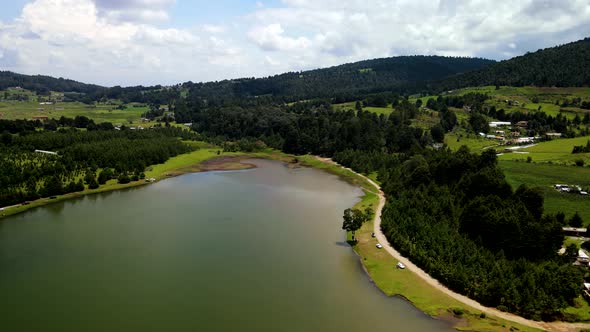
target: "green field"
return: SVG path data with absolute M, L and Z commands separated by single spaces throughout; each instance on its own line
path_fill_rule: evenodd
M 589 136 L 566 139 L 557 139 L 550 141 L 538 143 L 537 145 L 529 148 L 519 150 L 519 152 L 526 152 L 524 153 L 506 153 L 498 158 L 501 160 L 525 160 L 529 157 L 531 157 L 533 162 L 538 162 L 569 165 L 574 165 L 576 160 L 584 160 L 585 165 L 590 165 L 590 153 L 571 154 L 574 146 L 585 145 L 590 140 L 590 136 Z
M 393 108 L 389 104 L 388 107 L 363 107 L 363 110 L 366 111 L 374 113 L 380 115 L 382 114 L 387 115 L 391 114 L 393 112 Z M 355 110 L 355 106 L 356 102 L 346 102 L 348 103 L 334 104 L 333 105 L 334 110 L 339 111 Z
M 78 102 L 58 102 L 52 105 L 41 105 L 35 101 L 2 101 L 0 104 L 0 119 L 6 119 L 10 120 L 21 119 L 26 119 L 30 120 L 35 116 L 47 116 L 51 118 L 59 119 L 62 116 L 73 118 L 76 116 L 85 116 L 92 119 L 97 123 L 104 122 L 110 122 L 116 125 L 126 124 L 127 125 L 141 123 L 140 119 L 142 114 L 148 110 L 146 106 L 127 105 L 127 109 L 121 110 L 115 108 L 119 105 L 105 104 L 86 105 Z
M 553 214 L 561 211 L 565 213 L 568 219 L 577 211 L 583 219 L 586 225 L 590 224 L 590 196 L 584 196 L 577 194 L 561 193 L 553 189 L 553 185 L 558 184 L 580 185 L 584 189 L 590 188 L 590 168 L 584 167 L 529 163 L 516 161 L 511 161 L 501 160 L 499 164 L 505 175 L 508 182 L 516 189 L 519 185 L 524 184 L 530 187 L 540 187 L 543 191 L 545 199 L 545 212 Z
M 78 102 L 65 102 L 61 101 L 61 94 L 56 93 L 52 93 L 51 97 L 45 96 L 38 96 L 33 92 L 26 90 L 12 88 L 6 90 L 0 91 L 0 119 L 14 120 L 19 119 L 24 119 L 31 120 L 35 116 L 46 116 L 50 118 L 58 119 L 62 116 L 73 118 L 77 116 L 85 116 L 93 120 L 97 123 L 104 122 L 110 122 L 116 125 L 137 125 L 150 126 L 154 123 L 141 123 L 141 115 L 148 110 L 148 106 L 135 103 L 127 104 L 125 109 L 121 110 L 116 108 L 122 104 L 118 101 L 111 101 L 103 103 L 97 103 L 90 105 Z M 25 96 L 29 99 L 27 101 L 11 100 L 16 96 Z M 53 104 L 40 104 L 50 100 Z
M 451 150 L 455 151 L 459 149 L 463 145 L 467 146 L 471 151 L 475 153 L 479 153 L 486 148 L 498 146 L 498 142 L 488 139 L 482 137 L 473 133 L 461 132 L 456 133 L 452 132 L 445 135 L 445 143 Z
M 541 107 L 540 111 L 553 116 L 559 114 L 561 109 L 565 110 L 562 114 L 571 119 L 578 115 L 582 116 L 590 111 L 575 107 L 564 107 L 560 106 L 563 101 L 575 98 L 580 98 L 583 100 L 590 100 L 590 87 L 578 88 L 574 87 L 570 88 L 536 87 L 529 86 L 523 87 L 515 87 L 503 86 L 496 90 L 495 86 L 485 86 L 481 87 L 474 87 L 445 92 L 442 96 L 464 95 L 470 93 L 478 93 L 487 94 L 492 98 L 484 104 L 490 106 L 494 106 L 498 109 L 503 109 L 508 113 L 519 111 L 526 112 L 539 111 L 539 107 Z M 439 96 L 415 96 L 410 98 L 410 102 L 415 102 L 419 98 L 425 106 L 429 98 L 435 99 Z M 538 103 L 533 103 L 534 98 L 538 99 Z M 512 101 L 512 106 L 505 101 Z M 559 101 L 560 105 L 556 105 L 556 101 Z

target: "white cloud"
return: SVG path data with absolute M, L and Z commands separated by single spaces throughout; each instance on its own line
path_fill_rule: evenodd
M 34 74 L 42 73 L 104 84 L 171 84 L 189 80 L 196 81 L 218 80 L 226 78 L 262 76 L 288 71 L 310 69 L 378 57 L 414 54 L 428 54 L 478 56 L 500 59 L 590 36 L 590 3 L 586 0 L 524 0 L 520 1 L 448 0 L 284 0 L 276 7 L 259 1 L 250 12 L 238 17 L 224 17 L 217 21 L 194 21 L 191 28 L 173 28 L 176 21 L 169 16 L 175 3 L 187 0 L 31 0 L 16 20 L 0 23 L 0 68 Z
M 168 9 L 175 3 L 175 0 L 93 0 L 100 15 L 105 17 L 112 21 L 119 21 L 124 22 L 128 21 L 135 22 L 149 22 L 149 23 L 165 21 L 169 19 Z
M 283 35 L 284 31 L 279 23 L 275 23 L 264 26 L 258 26 L 249 31 L 248 36 L 252 40 L 262 48 L 262 49 L 272 51 L 287 51 L 299 49 L 304 49 L 311 46 L 311 41 L 305 37 L 292 38 Z

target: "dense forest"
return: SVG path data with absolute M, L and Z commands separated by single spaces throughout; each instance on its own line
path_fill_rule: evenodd
M 155 128 L 150 130 L 101 130 L 83 131 L 73 128 L 68 129 L 31 131 L 31 127 L 22 125 L 17 136 L 4 132 L 0 141 L 0 167 L 3 171 L 0 175 L 0 207 L 20 203 L 31 200 L 84 190 L 86 188 L 94 189 L 112 179 L 117 179 L 121 184 L 144 177 L 144 171 L 147 166 L 164 162 L 170 157 L 191 151 L 190 147 L 180 141 L 178 137 L 185 139 L 196 139 L 196 133 L 172 127 Z M 58 154 L 39 153 L 34 150 L 50 151 Z
M 397 105 L 391 116 L 379 115 L 361 110 L 333 111 L 329 102 L 321 100 L 295 103 L 290 105 L 244 102 L 238 105 L 222 105 L 215 107 L 201 103 L 193 106 L 190 102 L 200 100 L 189 96 L 184 110 L 193 121 L 193 128 L 207 139 L 215 142 L 234 141 L 259 141 L 289 153 L 302 154 L 309 153 L 332 157 L 342 164 L 364 173 L 377 172 L 388 199 L 383 214 L 383 230 L 393 245 L 433 276 L 452 289 L 488 305 L 536 319 L 566 319 L 559 310 L 569 305 L 578 294 L 583 272 L 572 264 L 572 255 L 558 256 L 557 251 L 563 242 L 562 219 L 544 213 L 542 193 L 537 189 L 523 186 L 515 190 L 510 187 L 497 165 L 495 151 L 489 150 L 479 156 L 463 148 L 454 153 L 445 148 L 437 150 L 431 147 L 440 135 L 436 130 L 456 123 L 448 113 L 448 106 L 456 107 L 468 103 L 476 109 L 488 98 L 483 94 L 471 94 L 465 96 L 434 99 L 428 103 L 440 111 L 440 124 L 429 131 L 410 126 L 412 118 L 421 112 L 418 105 L 403 98 L 396 100 Z
M 494 61 L 476 58 L 430 56 L 403 56 L 369 60 L 327 68 L 307 71 L 293 72 L 262 78 L 245 78 L 202 83 L 188 82 L 170 87 L 152 86 L 121 87 L 117 86 L 108 88 L 64 79 L 38 75 L 34 76 L 23 75 L 10 72 L 0 72 L 0 90 L 17 86 L 34 91 L 40 95 L 47 95 L 51 91 L 64 92 L 66 100 L 74 100 L 89 103 L 110 99 L 119 99 L 125 102 L 136 102 L 162 104 L 167 104 L 172 100 L 180 97 L 181 91 L 190 90 L 192 94 L 207 100 L 223 101 L 250 97 L 269 96 L 288 102 L 314 98 L 339 98 L 347 101 L 354 100 L 360 95 L 368 93 L 397 91 L 399 93 L 411 92 L 422 88 L 425 81 L 438 80 L 456 74 L 482 68 L 494 63 Z
M 540 50 L 493 64 L 482 69 L 454 76 L 431 85 L 432 89 L 442 91 L 471 86 L 497 85 L 520 86 L 532 85 L 537 86 L 552 86 L 563 87 L 586 86 L 590 85 L 590 37 L 582 40 L 559 46 Z
M 226 98 L 261 96 L 270 96 L 281 97 L 287 101 L 292 101 L 316 98 L 339 98 L 345 101 L 355 100 L 356 96 L 364 94 L 388 91 L 396 91 L 401 93 L 414 91 L 422 86 L 422 82 L 441 79 L 448 76 L 481 68 L 493 64 L 494 61 L 476 58 L 428 56 L 402 56 L 396 57 L 369 60 L 327 68 L 307 71 L 287 73 L 264 78 L 248 78 L 215 82 L 190 84 L 190 82 L 183 85 L 202 98 L 212 98 L 220 95 Z
M 557 309 L 569 306 L 578 293 L 583 271 L 571 264 L 577 255 L 558 256 L 557 252 L 563 242 L 562 225 L 556 216 L 543 214 L 543 196 L 539 190 L 522 186 L 513 192 L 497 165 L 495 151 L 489 150 L 477 156 L 464 147 L 455 153 L 447 150 L 424 150 L 418 154 L 388 155 L 349 150 L 337 153 L 333 158 L 342 164 L 364 172 L 379 170 L 379 179 L 388 199 L 382 215 L 382 229 L 393 246 L 434 277 L 455 291 L 475 299 L 483 304 L 535 319 L 564 319 Z

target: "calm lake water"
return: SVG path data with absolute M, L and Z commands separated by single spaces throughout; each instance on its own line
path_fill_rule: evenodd
M 358 258 L 344 242 L 345 235 L 341 228 L 341 212 L 358 200 L 361 191 L 327 173 L 311 169 L 291 169 L 278 162 L 255 160 L 259 168 L 245 171 L 189 174 L 140 188 L 88 196 L 39 208 L 2 220 L 0 226 L 0 331 L 362 331 L 415 331 L 452 330 L 446 323 L 429 318 L 402 299 L 386 297 L 374 286 L 363 271 Z

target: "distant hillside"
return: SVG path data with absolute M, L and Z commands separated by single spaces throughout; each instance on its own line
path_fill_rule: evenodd
M 0 71 L 0 91 L 10 87 L 21 87 L 28 90 L 34 91 L 41 95 L 45 95 L 52 91 L 86 93 L 95 93 L 99 90 L 103 90 L 104 88 L 97 85 L 87 84 L 67 79 L 38 75 L 27 75 L 19 74 L 7 71 Z
M 350 94 L 359 94 L 397 90 L 402 91 L 411 90 L 414 85 L 421 85 L 424 81 L 438 80 L 459 73 L 480 69 L 496 62 L 479 58 L 427 56 L 403 56 L 362 61 L 323 69 L 319 69 L 301 72 L 292 72 L 265 78 L 252 78 L 203 83 L 184 83 L 197 95 L 211 97 L 217 96 L 232 97 L 260 96 L 267 95 L 288 97 L 294 100 L 321 97 L 332 97 Z
M 590 37 L 579 41 L 530 53 L 497 63 L 479 70 L 455 76 L 433 85 L 440 90 L 446 90 L 472 86 L 495 85 L 523 86 L 527 85 L 569 87 L 590 85 Z

